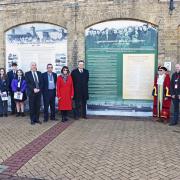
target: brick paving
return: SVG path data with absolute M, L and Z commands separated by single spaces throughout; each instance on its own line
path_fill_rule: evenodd
M 17 118 L 13 116 L 9 116 L 8 118 L 0 118 L 0 172 L 5 168 L 1 165 L 3 164 L 9 159 L 13 157 L 13 154 L 17 153 L 18 151 L 22 150 L 23 147 L 26 146 L 45 132 L 50 128 L 54 126 L 54 125 L 58 123 L 53 121 L 42 125 L 36 124 L 38 125 L 32 126 L 31 126 L 29 122 L 28 117 L 21 118 Z M 1 172 L 0 175 L 0 180 L 5 179 L 12 179 L 14 180 L 18 178 L 19 179 L 17 180 L 22 179 L 24 180 L 28 178 L 9 176 L 13 173 L 8 173 L 3 175 Z M 17 168 L 17 164 L 15 164 L 13 168 Z M 20 166 L 20 162 L 19 160 L 19 164 Z
M 111 179 L 120 180 L 180 180 L 180 126 L 173 127 L 160 123 L 155 123 L 148 119 L 126 118 L 117 118 L 113 121 L 113 117 L 111 120 L 99 119 L 78 120 L 73 123 L 59 135 L 53 138 L 43 146 L 44 148 L 34 154 L 28 160 L 19 170 L 12 175 L 18 180 L 32 178 L 46 180 L 84 180 L 88 179 L 97 180 L 113 180 Z M 0 150 L 3 154 L 8 154 L 7 157 L 0 163 L 6 162 L 14 153 L 19 151 L 26 145 L 34 141 L 39 137 L 44 137 L 43 133 L 49 132 L 54 133 L 54 131 L 49 131 L 62 123 L 56 123 L 52 122 L 31 127 L 25 120 L 8 119 L 3 121 L 0 131 L 0 137 L 4 137 L 0 141 L 5 147 Z M 26 132 L 33 131 L 33 135 L 29 133 L 30 138 L 22 138 L 27 136 Z M 12 144 L 14 144 L 13 149 L 9 155 L 8 153 Z M 18 125 L 17 121 L 21 122 Z
M 21 118 L 17 118 L 13 116 L 9 116 L 8 118 L 0 118 L 0 164 L 8 158 L 13 154 L 28 144 L 44 132 L 57 123 L 58 122 L 49 122 L 45 124 L 41 125 L 37 124 L 34 126 L 30 125 L 28 117 Z
M 12 155 L 12 156 L 5 160 L 2 164 L 3 165 L 7 167 L 2 173 L 2 174 L 7 175 L 12 175 L 15 173 L 26 163 L 35 155 L 41 150 L 49 143 L 55 138 L 65 129 L 73 122 L 71 121 L 69 121 L 65 123 L 59 123 L 55 125 L 41 135 L 30 143 L 25 146 L 17 152 Z
M 0 175 L 0 180 L 41 180 L 43 179 L 31 178 L 23 177 L 19 177 L 4 175 Z

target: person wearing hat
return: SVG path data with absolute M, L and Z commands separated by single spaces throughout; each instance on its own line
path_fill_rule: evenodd
M 172 100 L 174 108 L 173 118 L 171 120 L 169 125 L 172 126 L 178 124 L 179 116 L 179 109 L 180 93 L 180 64 L 176 64 L 175 67 L 175 71 L 172 76 L 171 81 L 171 92 Z
M 156 120 L 158 121 L 159 119 L 166 123 L 169 121 L 170 113 L 171 98 L 170 91 L 170 77 L 168 73 L 167 75 L 167 68 L 162 66 L 159 66 L 158 69 L 158 73 L 155 78 L 153 91 L 152 95 L 154 96 L 153 107 L 153 117 L 154 117 L 158 118 Z
M 11 98 L 11 113 L 12 115 L 16 113 L 16 104 L 14 100 L 14 93 L 11 86 L 12 80 L 17 78 L 17 64 L 18 63 L 14 62 L 12 64 L 12 70 L 7 73 L 8 78 L 9 90 Z

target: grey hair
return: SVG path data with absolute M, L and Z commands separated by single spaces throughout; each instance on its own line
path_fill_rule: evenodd
M 30 64 L 30 68 L 33 64 L 37 65 L 38 64 L 34 61 L 33 60 Z

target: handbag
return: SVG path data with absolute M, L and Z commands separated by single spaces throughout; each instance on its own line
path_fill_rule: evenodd
M 23 96 L 23 93 L 21 92 L 14 92 L 14 99 L 17 100 L 22 100 Z

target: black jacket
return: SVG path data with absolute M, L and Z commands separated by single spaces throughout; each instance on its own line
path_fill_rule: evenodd
M 8 83 L 8 79 L 7 78 L 3 80 L 0 78 L 0 91 L 3 92 L 7 92 L 8 95 L 9 86 Z
M 36 87 L 36 85 L 31 71 L 29 71 L 25 73 L 25 78 L 27 85 L 27 94 L 28 96 L 33 95 L 34 95 L 34 90 Z M 42 90 L 42 79 L 41 72 L 37 71 L 37 73 L 39 84 L 40 94 Z
M 12 90 L 11 83 L 13 79 L 17 78 L 17 74 L 14 75 L 13 72 L 13 70 L 12 70 L 7 73 L 8 79 L 9 91 L 12 92 Z
M 89 73 L 88 70 L 84 69 L 83 68 L 83 73 L 81 73 L 80 74 L 79 69 L 76 69 L 72 71 L 71 75 L 73 80 L 74 90 L 74 98 L 75 100 L 78 99 L 82 98 L 86 100 L 88 100 L 89 99 L 88 90 Z
M 174 72 L 176 73 L 173 73 L 171 80 L 171 90 L 170 91 L 171 95 L 175 95 L 176 96 L 180 95 L 180 73 Z M 174 87 L 177 86 L 177 88 Z
M 46 72 L 42 74 L 42 85 L 43 83 L 42 88 L 42 93 L 45 94 L 48 92 L 48 73 Z M 55 86 L 55 93 L 56 91 L 56 86 L 57 78 L 57 74 L 53 72 L 53 74 L 52 72 L 54 80 Z

